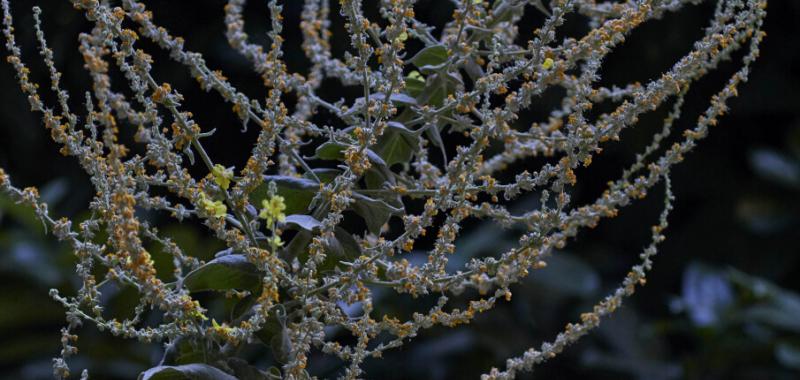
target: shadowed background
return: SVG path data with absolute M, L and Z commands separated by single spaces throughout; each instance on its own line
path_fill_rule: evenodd
M 800 374 L 800 244 L 800 93 L 795 89 L 800 81 L 800 1 L 771 1 L 764 30 L 768 33 L 748 83 L 742 85 L 727 114 L 695 151 L 672 171 L 677 203 L 648 284 L 597 330 L 551 362 L 536 368 L 536 378 L 630 379 L 795 379 Z M 661 191 L 623 210 L 620 216 L 584 233 L 514 290 L 514 299 L 459 329 L 435 328 L 381 360 L 367 360 L 368 379 L 440 379 L 471 378 L 545 340 L 552 340 L 556 333 L 619 283 L 649 238 L 649 226 L 656 221 L 661 201 Z M 64 310 L 46 295 L 53 286 L 69 294 L 77 284 L 69 249 L 48 236 L 30 211 L 0 197 L 0 379 L 51 379 L 50 358 L 57 355 Z M 86 176 L 73 158 L 62 157 L 17 87 L 10 65 L 0 63 L 0 163 L 17 186 L 38 186 L 55 216 L 81 217 L 94 193 Z M 691 49 L 713 11 L 711 3 L 684 9 L 636 29 L 603 63 L 601 84 L 608 85 L 655 79 Z M 148 2 L 157 22 L 186 39 L 186 48 L 203 53 L 211 69 L 220 69 L 249 97 L 259 99 L 264 91 L 248 63 L 226 44 L 221 0 Z M 48 83 L 34 41 L 31 5 L 43 7 L 43 25 L 74 110 L 80 110 L 89 79 L 77 49 L 77 35 L 91 26 L 67 1 L 12 1 L 19 44 L 36 80 Z M 172 62 L 144 40 L 140 45 L 155 56 L 154 75 L 158 81 L 167 81 L 184 94 L 185 104 L 204 130 L 217 128 L 217 134 L 207 142 L 208 153 L 224 164 L 242 166 L 258 131 L 254 127 L 244 134 L 230 108 L 215 94 L 202 92 L 184 68 Z M 87 325 L 79 331 L 81 353 L 70 362 L 73 370 L 88 368 L 95 379 L 129 379 L 159 360 L 162 347 L 114 338 Z M 582 204 L 597 198 L 607 181 L 615 179 L 659 127 L 665 112 L 662 107 L 606 147 L 589 168 L 579 170 L 573 204 Z M 470 223 L 457 243 L 459 260 L 491 254 L 515 243 L 519 231 L 504 231 L 490 224 Z M 679 127 L 689 127 L 738 65 L 739 54 L 692 87 Z M 223 247 L 195 224 L 171 222 L 160 227 L 187 251 L 206 260 Z M 300 48 L 298 24 L 302 1 L 287 1 L 285 7 L 285 58 L 290 70 L 303 73 L 309 68 Z M 267 45 L 268 17 L 266 1 L 251 1 L 246 10 L 246 27 L 252 41 Z M 421 20 L 441 27 L 453 10 L 447 1 L 420 1 L 415 12 Z M 325 100 L 354 99 L 361 90 L 328 80 L 318 92 Z M 546 97 L 525 112 L 521 125 L 543 119 L 557 99 Z M 134 293 L 103 294 L 111 309 L 125 310 L 138 302 Z M 347 42 L 340 15 L 332 11 L 334 52 L 341 56 Z M 522 42 L 543 18 L 529 6 L 519 28 Z M 572 16 L 564 27 L 564 36 L 580 36 L 587 31 L 581 20 Z M 315 374 L 336 373 L 324 359 L 309 370 Z M 53 94 L 44 91 L 44 100 L 53 105 Z M 383 306 L 402 310 L 403 303 Z M 125 83 L 117 77 L 117 91 Z

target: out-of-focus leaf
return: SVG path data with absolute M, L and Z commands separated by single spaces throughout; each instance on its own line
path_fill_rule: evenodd
M 411 352 L 411 361 L 415 363 L 421 363 L 426 362 L 428 368 L 433 362 L 445 360 L 446 357 L 455 353 L 466 352 L 476 347 L 477 339 L 474 332 L 467 330 L 462 330 L 431 339 L 424 344 L 417 345 Z
M 779 363 L 788 368 L 800 370 L 800 347 L 795 346 L 787 343 L 779 343 L 775 349 L 775 356 Z
M 705 327 L 717 323 L 721 318 L 723 312 L 733 303 L 733 290 L 724 273 L 699 263 L 691 263 L 684 272 L 682 288 L 682 301 L 693 323 L 698 326 Z
M 63 320 L 63 309 L 56 303 L 41 293 L 39 289 L 25 286 L 13 288 L 9 287 L 5 288 L 0 293 L 0 305 L 2 305 L 2 309 L 0 309 L 0 331 L 13 331 L 29 327 L 33 327 L 57 323 L 59 320 Z
M 39 232 L 43 234 L 44 230 L 42 223 L 36 216 L 34 212 L 31 208 L 21 204 L 17 204 L 3 194 L 0 194 L 0 217 L 11 217 L 17 222 L 23 224 L 26 230 Z
M 455 271 L 460 269 L 469 261 L 474 257 L 490 254 L 496 252 L 501 252 L 516 246 L 516 238 L 510 237 L 506 233 L 498 224 L 491 221 L 483 221 L 472 231 L 467 231 L 459 235 L 455 243 L 457 254 L 451 256 L 446 267 L 448 271 Z
M 647 358 L 638 358 L 634 359 L 624 356 L 604 353 L 594 349 L 585 352 L 581 357 L 581 364 L 589 367 L 607 369 L 621 372 L 629 374 L 634 378 L 644 380 L 664 380 L 679 379 L 684 375 L 680 364 L 666 362 Z
M 736 215 L 752 232 L 760 234 L 770 234 L 779 232 L 792 225 L 792 223 L 798 219 L 797 213 L 793 210 L 791 206 L 784 205 L 772 199 L 766 198 L 745 197 L 738 202 L 736 208 Z
M 3 344 L 0 348 L 0 363 L 7 363 L 17 361 L 24 361 L 43 353 L 50 352 L 52 348 L 52 338 L 47 334 L 17 337 L 13 336 L 3 336 Z M 13 377 L 7 377 L 10 379 Z
M 598 291 L 600 284 L 600 278 L 593 268 L 574 255 L 566 252 L 557 252 L 545 260 L 547 263 L 547 267 L 536 272 L 531 278 L 532 282 L 545 286 L 549 289 L 567 296 L 584 297 L 591 297 Z
M 68 181 L 64 178 L 58 178 L 49 182 L 44 186 L 42 188 L 40 192 L 41 196 L 41 200 L 51 205 L 57 203 L 64 198 L 64 197 L 69 191 L 69 186 Z
M 800 187 L 800 166 L 797 161 L 790 158 L 778 152 L 768 149 L 756 149 L 750 153 L 749 158 L 751 166 L 757 175 L 769 180 L 791 187 Z
M 12 235 L 16 241 L 5 254 L 0 255 L 0 269 L 24 275 L 45 287 L 52 287 L 57 285 L 62 279 L 62 275 L 53 259 L 52 252 L 48 252 L 46 247 L 34 241 L 26 240 L 20 236 Z
M 187 365 L 173 366 L 160 366 L 152 368 L 140 374 L 138 380 L 237 380 L 237 378 L 226 373 L 221 370 L 209 365 L 196 363 Z
M 261 275 L 254 264 L 247 261 L 246 257 L 240 254 L 231 254 L 216 258 L 201 266 L 186 275 L 183 281 L 183 285 L 192 292 L 212 290 L 220 291 L 224 291 L 232 289 L 239 289 L 255 291 L 259 288 L 261 281 Z
M 773 327 L 800 333 L 800 318 L 798 318 L 797 310 L 792 310 L 788 308 L 783 308 L 774 304 L 769 305 L 758 305 L 750 307 L 739 313 L 741 321 L 759 322 L 769 325 Z
M 757 303 L 739 313 L 739 318 L 744 321 L 763 323 L 778 328 L 800 333 L 800 296 L 796 293 L 781 288 L 763 279 L 740 272 L 732 270 L 729 275 L 731 281 L 751 292 Z

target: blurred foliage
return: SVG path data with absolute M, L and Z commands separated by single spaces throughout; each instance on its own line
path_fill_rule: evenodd
M 793 86 L 800 82 L 800 53 L 795 36 L 799 34 L 800 1 L 773 1 L 766 24 L 767 38 L 753 76 L 711 137 L 674 174 L 678 203 L 667 239 L 646 287 L 595 333 L 550 363 L 537 369 L 536 378 L 629 379 L 792 379 L 800 377 L 800 293 L 800 244 L 800 95 Z M 515 289 L 513 301 L 498 307 L 498 312 L 478 317 L 472 328 L 455 331 L 426 331 L 420 339 L 379 361 L 367 362 L 367 372 L 379 379 L 453 379 L 480 372 L 551 336 L 615 286 L 643 243 L 637 238 L 658 205 L 646 203 L 632 208 L 619 218 L 579 237 L 569 252 L 558 252 L 549 259 L 548 266 Z M 51 379 L 50 358 L 58 354 L 63 310 L 46 295 L 53 286 L 70 295 L 78 285 L 72 276 L 73 259 L 68 249 L 47 236 L 31 211 L 0 198 L 0 379 Z M 36 185 L 57 214 L 79 218 L 92 191 L 71 160 L 60 157 L 16 90 L 1 94 L 0 164 L 24 185 Z M 604 67 L 603 80 L 658 75 L 661 65 L 686 48 L 708 7 L 696 7 L 635 33 L 619 53 L 615 52 Z M 220 13 L 223 1 L 205 1 L 202 6 L 189 7 L 155 1 L 153 12 L 178 33 L 186 36 L 188 47 L 208 53 L 210 65 L 222 68 L 246 90 L 248 66 L 241 57 L 233 57 L 225 44 Z M 82 351 L 73 368 L 89 368 L 95 379 L 114 379 L 141 372 L 160 360 L 164 347 L 133 344 L 85 327 L 78 344 Z M 79 90 L 83 81 L 74 37 L 84 26 L 65 0 L 43 2 L 45 26 L 54 30 L 56 61 L 66 71 L 65 85 Z M 471 224 L 456 245 L 465 248 L 450 264 L 461 265 L 472 256 L 495 252 L 513 244 L 513 234 L 491 225 Z M 190 223 L 168 225 L 161 229 L 187 251 L 208 261 L 223 246 Z M 633 144 L 612 146 L 586 175 L 598 186 L 618 174 L 619 163 L 629 161 L 639 131 L 631 131 Z M 125 289 L 107 288 L 103 293 L 116 313 L 127 313 L 138 301 Z M 399 314 L 406 305 L 427 300 L 376 296 L 376 308 Z M 436 1 L 420 1 L 419 13 L 435 24 L 439 13 Z M 234 160 L 240 148 L 223 145 L 211 147 L 213 154 Z M 252 28 L 263 26 L 265 6 L 252 3 Z M 10 67 L 1 65 L 0 87 L 15 88 Z M 210 102 L 202 92 L 186 90 L 189 106 Z M 339 362 L 318 360 L 314 373 L 335 372 Z M 287 42 L 289 64 L 301 68 L 299 49 Z M 270 365 L 262 351 L 245 353 L 262 369 Z M 227 306 L 209 296 L 210 314 L 221 313 Z M 296 19 L 302 2 L 287 4 L 288 20 Z M 592 187 L 578 188 L 577 199 L 592 199 Z M 158 69 L 166 76 L 176 68 L 168 65 Z M 667 24 L 680 25 L 668 33 L 659 28 Z M 223 125 L 231 120 L 210 119 L 209 124 Z M 208 27 L 194 28 L 191 23 L 207 23 Z M 265 30 L 250 31 L 258 39 Z M 702 84 L 695 99 L 704 97 Z M 332 41 L 338 49 L 346 42 Z

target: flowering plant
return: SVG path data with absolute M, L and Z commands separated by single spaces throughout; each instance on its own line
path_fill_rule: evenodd
M 309 362 L 315 356 L 330 355 L 344 363 L 339 375 L 347 379 L 364 377 L 362 364 L 436 326 L 456 327 L 512 298 L 512 286 L 547 264 L 547 258 L 585 228 L 594 226 L 664 183 L 664 208 L 652 228 L 651 241 L 619 287 L 550 341 L 507 361 L 504 369 L 488 368 L 483 379 L 508 379 L 554 357 L 593 328 L 644 283 L 671 211 L 670 171 L 718 121 L 758 54 L 766 5 L 765 0 L 718 0 L 712 19 L 693 49 L 660 77 L 649 82 L 609 88 L 597 84 L 603 60 L 635 27 L 697 0 L 640 0 L 623 2 L 583 0 L 472 0 L 456 1 L 452 19 L 439 33 L 416 17 L 414 0 L 380 0 L 380 21 L 366 18 L 361 1 L 306 0 L 302 16 L 303 50 L 312 67 L 305 75 L 289 72 L 283 59 L 282 6 L 270 0 L 270 49 L 251 43 L 244 31 L 243 0 L 229 0 L 224 9 L 228 44 L 251 62 L 267 90 L 260 99 L 248 97 L 156 21 L 141 1 L 71 0 L 94 26 L 79 38 L 81 54 L 92 81 L 82 118 L 72 111 L 34 6 L 35 32 L 58 104 L 49 107 L 43 100 L 16 43 L 9 1 L 2 0 L 6 46 L 22 90 L 65 155 L 77 158 L 97 192 L 89 207 L 93 216 L 81 222 L 52 216 L 34 188 L 18 188 L 0 169 L 0 189 L 17 201 L 31 206 L 48 229 L 73 248 L 81 289 L 69 297 L 53 288 L 50 295 L 65 307 L 68 322 L 62 331 L 63 354 L 53 362 L 56 378 L 69 377 L 67 358 L 77 353 L 75 333 L 86 321 L 117 336 L 165 345 L 162 361 L 139 376 L 144 379 L 312 378 Z M 184 107 L 182 93 L 153 74 L 154 58 L 139 46 L 147 39 L 187 69 L 203 89 L 223 97 L 244 128 L 259 128 L 248 159 L 238 166 L 223 166 L 203 148 L 215 130 L 201 127 Z M 636 159 L 593 203 L 575 206 L 570 200 L 579 167 L 588 167 L 604 147 L 648 112 L 672 105 L 661 129 Z M 465 221 L 480 219 L 525 230 L 513 249 L 469 260 L 461 268 L 449 265 L 460 249 L 455 243 Z M 745 51 L 740 66 L 694 124 L 676 138 L 673 129 L 691 85 L 741 48 Z M 179 220 L 196 219 L 230 248 L 203 262 L 160 232 L 140 210 L 155 211 Z M 132 317 L 120 318 L 106 314 L 100 294 L 110 285 L 134 288 L 141 299 Z M 373 300 L 378 290 L 411 297 L 436 296 L 435 305 L 399 316 L 379 310 Z M 523 120 L 519 115 L 552 87 L 565 94 L 546 122 Z M 331 53 L 330 17 L 334 7 L 345 21 L 351 49 L 340 58 Z M 238 356 L 242 347 L 261 344 L 270 347 L 272 367 L 260 370 Z M 316 93 L 324 79 L 363 91 L 358 99 L 324 99 Z M 571 14 L 584 18 L 590 30 L 584 36 L 557 39 L 559 28 Z M 209 291 L 232 301 L 224 319 L 214 315 L 196 296 Z M 515 28 L 525 12 L 542 12 L 545 21 L 531 34 Z M 170 255 L 172 272 L 159 273 L 149 247 L 155 245 Z M 122 73 L 130 95 L 113 89 L 109 72 L 112 65 Z M 510 207 L 524 194 L 539 198 L 536 207 L 519 212 Z M 451 305 L 453 297 L 467 296 L 465 308 Z M 421 263 L 406 258 L 409 252 L 425 252 Z M 320 112 L 338 120 L 340 128 L 327 125 Z M 144 323 L 144 315 L 158 314 L 158 324 Z M 600 104 L 613 106 L 609 112 L 592 112 Z M 307 145 L 315 148 L 313 157 L 300 154 Z M 535 168 L 530 163 L 541 156 L 548 161 Z M 199 166 L 206 176 L 189 174 Z M 120 142 L 132 138 L 135 148 Z

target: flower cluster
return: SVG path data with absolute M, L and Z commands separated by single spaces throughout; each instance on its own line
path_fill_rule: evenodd
M 638 26 L 700 0 L 633 0 L 624 2 L 585 0 L 455 0 L 451 21 L 437 29 L 415 17 L 416 0 L 380 0 L 380 21 L 367 18 L 360 0 L 305 0 L 301 18 L 302 48 L 311 68 L 303 75 L 289 71 L 283 59 L 283 9 L 277 0 L 269 1 L 270 47 L 250 43 L 244 24 L 244 0 L 229 0 L 223 9 L 229 46 L 248 60 L 266 88 L 264 99 L 250 99 L 157 21 L 141 0 L 70 0 L 93 26 L 79 37 L 79 48 L 92 82 L 80 118 L 70 107 L 40 23 L 40 9 L 34 8 L 35 32 L 57 105 L 45 104 L 17 45 L 9 1 L 2 0 L 5 45 L 22 91 L 63 154 L 74 157 L 90 177 L 97 194 L 90 204 L 93 217 L 80 223 L 52 217 L 34 188 L 18 189 L 0 169 L 0 191 L 31 207 L 57 238 L 72 246 L 82 287 L 75 295 L 50 294 L 68 310 L 61 357 L 53 362 L 56 377 L 69 376 L 68 358 L 77 353 L 75 333 L 84 321 L 119 336 L 166 344 L 164 363 L 143 373 L 145 379 L 166 371 L 183 371 L 182 363 L 170 363 L 171 351 L 203 347 L 202 356 L 182 352 L 211 379 L 259 373 L 266 378 L 311 379 L 314 355 L 332 355 L 345 363 L 342 379 L 362 378 L 364 361 L 401 346 L 427 328 L 461 326 L 512 297 L 511 287 L 539 270 L 575 236 L 665 185 L 664 210 L 652 228 L 651 242 L 617 289 L 550 341 L 507 360 L 503 369 L 488 367 L 483 379 L 510 379 L 559 354 L 621 305 L 646 278 L 671 211 L 670 171 L 719 121 L 759 53 L 766 0 L 719 0 L 704 33 L 689 52 L 655 80 L 608 88 L 597 83 L 603 60 Z M 215 131 L 200 126 L 182 104 L 182 94 L 153 73 L 154 59 L 143 46 L 161 48 L 203 87 L 224 99 L 245 128 L 258 128 L 257 138 L 240 144 L 251 148 L 248 160 L 237 169 L 217 163 L 203 146 Z M 670 109 L 661 130 L 594 202 L 575 205 L 571 198 L 579 171 L 646 114 L 664 108 Z M 151 225 L 141 209 L 180 219 L 195 218 L 230 249 L 202 263 Z M 464 223 L 478 218 L 522 231 L 516 247 L 489 256 L 464 258 L 465 265 L 454 270 L 450 259 L 462 253 L 458 241 Z M 674 125 L 691 85 L 741 50 L 741 63 L 690 128 L 676 134 Z M 120 320 L 103 313 L 102 283 L 116 283 L 138 290 L 141 303 L 132 317 Z M 404 296 L 437 298 L 433 307 L 409 311 L 406 321 L 380 311 L 374 304 L 376 289 Z M 239 302 L 226 321 L 211 320 L 195 293 L 213 291 Z M 267 344 L 275 366 L 268 372 L 241 365 L 237 352 L 248 344 Z M 545 121 L 530 121 L 519 116 L 553 87 L 565 96 Z M 324 79 L 359 89 L 363 95 L 352 101 L 325 99 L 317 93 Z M 350 48 L 341 58 L 332 52 L 330 23 L 334 16 L 343 18 Z M 158 271 L 147 248 L 153 243 L 172 255 L 174 283 Z M 587 20 L 587 34 L 556 40 L 567 16 Z M 515 27 L 526 12 L 540 12 L 545 20 L 531 33 Z M 347 126 L 333 129 L 313 117 L 321 109 Z M 509 206 L 526 194 L 539 199 L 535 207 L 523 211 Z M 120 136 L 130 132 L 141 149 L 131 150 Z M 466 307 L 454 307 L 450 298 L 471 294 Z M 142 318 L 152 309 L 162 310 L 158 324 Z M 112 84 L 111 66 L 122 72 L 123 83 Z M 206 178 L 193 178 L 188 167 L 201 166 Z M 316 146 L 314 157 L 300 155 L 300 146 Z M 548 164 L 532 167 L 536 157 L 548 157 Z M 451 135 L 467 142 L 452 149 Z M 298 100 L 290 106 L 283 102 L 287 93 Z M 361 305 L 357 314 L 341 305 Z M 598 104 L 609 111 L 590 112 Z M 412 41 L 422 48 L 408 51 Z M 427 259 L 410 261 L 411 254 Z
M 267 199 L 262 200 L 262 209 L 259 215 L 260 218 L 265 219 L 268 225 L 272 225 L 277 222 L 281 223 L 285 221 L 285 216 L 284 211 L 286 208 L 283 197 L 279 195 L 274 195 Z

